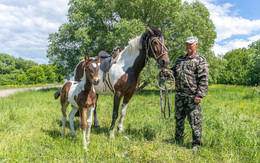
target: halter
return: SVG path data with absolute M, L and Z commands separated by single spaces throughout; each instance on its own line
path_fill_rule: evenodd
M 150 69 L 149 54 L 148 55 L 149 48 L 151 48 L 153 56 L 150 57 L 154 57 L 156 60 L 157 62 L 157 59 L 161 57 L 165 54 L 168 53 L 168 49 L 167 48 L 164 44 L 164 42 L 160 41 L 160 38 L 159 40 L 160 37 L 154 37 L 151 39 L 149 39 L 149 35 L 150 37 L 149 33 L 148 35 L 145 42 L 146 56 L 145 63 L 149 62 L 148 63 L 148 79 L 150 76 Z M 157 40 L 161 45 L 161 54 L 158 56 L 156 56 L 154 50 L 152 46 L 152 42 L 153 40 Z M 164 40 L 163 36 L 162 35 L 161 39 Z M 165 51 L 163 54 L 163 50 Z
M 157 60 L 157 59 L 161 57 L 168 52 L 168 50 L 166 46 L 165 46 L 163 41 L 159 41 L 161 40 L 159 38 L 161 37 L 154 37 L 151 39 L 149 39 L 149 34 L 147 38 L 148 44 L 148 46 L 146 42 L 145 46 L 146 44 L 146 54 L 147 60 L 149 56 L 148 54 L 149 48 L 151 48 L 153 57 Z M 156 40 L 161 44 L 161 54 L 158 56 L 156 56 L 154 50 L 152 46 L 152 41 L 153 41 Z M 161 39 L 164 40 L 163 36 L 162 35 Z M 166 52 L 163 52 L 164 51 Z

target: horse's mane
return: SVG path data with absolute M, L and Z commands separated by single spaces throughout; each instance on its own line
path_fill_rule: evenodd
M 146 39 L 148 36 L 148 32 L 146 32 L 142 34 L 138 36 L 137 36 L 134 38 L 129 40 L 128 43 L 129 45 L 125 47 L 123 51 L 121 53 L 122 55 L 124 52 L 124 51 L 128 51 L 141 50 L 143 46 L 145 43 Z M 163 36 L 163 32 L 161 30 L 157 29 L 152 29 L 152 30 L 154 33 L 154 35 L 159 37 Z
M 142 35 L 140 35 L 130 40 L 129 41 L 128 43 L 132 50 L 133 49 L 138 49 L 138 50 L 142 48 L 142 44 L 140 40 Z

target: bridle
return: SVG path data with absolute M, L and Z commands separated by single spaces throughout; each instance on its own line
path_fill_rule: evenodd
M 159 37 L 154 37 L 151 39 L 149 39 L 150 35 L 151 34 L 148 34 L 145 40 L 145 48 L 146 52 L 145 61 L 145 65 L 148 61 L 148 79 L 150 76 L 150 62 L 149 58 L 152 57 L 157 61 L 158 64 L 158 59 L 167 53 L 168 53 L 168 50 L 164 43 L 164 38 L 163 36 Z M 153 41 L 156 40 L 157 40 L 161 46 L 161 54 L 158 56 L 156 56 L 156 55 L 153 48 L 152 44 L 152 40 Z M 152 52 L 152 56 L 149 55 L 149 48 L 150 48 Z
M 156 59 L 156 60 L 158 59 L 167 53 L 168 53 L 168 50 L 164 43 L 164 39 L 163 36 L 159 37 L 154 37 L 151 39 L 149 39 L 149 34 L 147 37 L 145 47 L 146 45 L 146 56 L 148 60 L 149 54 L 148 55 L 149 48 L 150 48 L 152 52 L 152 56 L 150 56 Z M 152 44 L 152 40 L 153 41 L 156 40 L 157 40 L 161 46 L 161 54 L 158 56 L 156 56 L 156 55 L 153 48 Z M 148 44 L 147 42 L 148 40 Z

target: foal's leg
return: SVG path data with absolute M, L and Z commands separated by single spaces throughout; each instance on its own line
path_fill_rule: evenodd
M 96 114 L 96 107 L 98 106 L 96 104 L 94 109 L 94 127 L 100 127 L 99 123 L 98 123 L 97 114 Z M 97 103 L 96 103 L 97 104 Z
M 99 123 L 98 122 L 96 111 L 97 105 L 97 101 L 96 101 L 95 105 L 94 114 L 94 127 L 100 127 Z M 97 95 L 97 99 L 98 101 L 98 93 Z
M 62 134 L 63 138 L 65 136 L 65 132 L 66 118 L 67 117 L 66 112 L 66 108 L 67 108 L 69 103 L 67 102 L 69 101 L 67 101 L 63 103 L 61 108 L 62 114 L 61 118 L 63 127 Z
M 123 100 L 121 113 L 119 123 L 117 129 L 118 129 L 118 133 L 120 134 L 124 132 L 123 129 L 123 123 L 127 108 L 128 103 L 131 98 L 133 94 L 132 92 L 132 94 L 125 96 Z
M 109 136 L 110 138 L 114 138 L 114 129 L 115 123 L 118 117 L 118 111 L 120 103 L 122 97 L 121 95 L 121 91 L 120 93 L 119 91 L 115 93 L 114 98 L 114 107 L 113 111 L 112 120 L 111 126 L 109 132 Z
M 72 135 L 75 137 L 74 123 L 74 119 L 76 112 L 77 114 L 78 108 L 76 108 L 72 107 L 72 109 L 69 115 L 69 119 L 71 131 Z
M 81 127 L 83 134 L 83 139 L 84 149 L 87 150 L 86 134 L 86 129 L 87 125 L 86 120 L 86 108 L 85 107 L 81 108 L 80 106 L 79 111 L 81 119 Z
M 91 130 L 92 120 L 94 108 L 94 106 L 92 105 L 88 108 L 87 113 L 87 145 L 89 143 L 90 139 L 90 134 Z

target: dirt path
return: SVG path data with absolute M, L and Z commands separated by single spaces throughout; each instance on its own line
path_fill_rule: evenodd
M 0 90 L 0 98 L 2 97 L 6 97 L 10 95 L 15 94 L 17 92 L 31 90 L 37 90 L 46 89 L 55 88 L 59 88 L 62 86 L 60 85 L 56 86 L 52 86 L 40 87 L 30 88 L 26 88 L 10 89 Z

